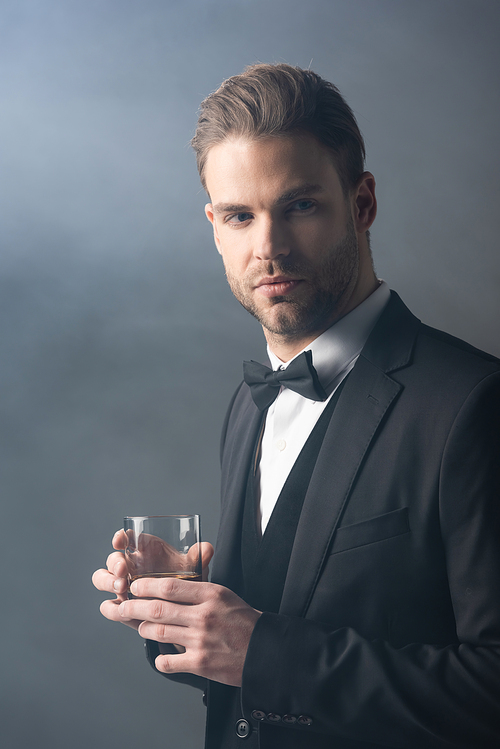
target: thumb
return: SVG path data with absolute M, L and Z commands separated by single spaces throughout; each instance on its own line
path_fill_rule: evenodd
M 190 547 L 187 554 L 187 561 L 192 565 L 198 568 L 198 562 L 201 561 L 201 566 L 203 570 L 207 569 L 210 561 L 214 553 L 214 547 L 208 542 L 200 542 L 202 543 L 197 543 Z
M 205 569 L 209 564 L 214 554 L 214 548 L 211 543 L 207 542 L 201 542 L 201 554 L 202 568 Z
M 211 543 L 206 542 L 202 542 L 201 545 L 202 574 L 202 579 L 204 582 L 208 581 L 209 573 L 209 564 L 213 556 L 214 552 L 214 548 Z

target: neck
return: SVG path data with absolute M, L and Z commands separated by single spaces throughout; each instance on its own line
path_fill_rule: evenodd
M 312 335 L 290 339 L 271 333 L 263 328 L 266 340 L 270 350 L 276 356 L 284 363 L 288 362 L 324 332 L 323 330 Z

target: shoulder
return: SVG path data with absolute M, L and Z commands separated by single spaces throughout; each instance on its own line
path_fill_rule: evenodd
M 500 359 L 452 335 L 424 324 L 420 324 L 415 343 L 413 363 L 414 376 L 421 378 L 423 384 L 427 382 L 432 383 L 436 394 L 448 400 L 456 395 L 459 401 L 477 389 L 497 390 L 500 382 Z
M 433 352 L 435 356 L 438 354 L 460 361 L 470 366 L 491 370 L 500 369 L 500 359 L 493 355 L 481 350 L 462 340 L 445 332 L 421 323 L 419 331 L 419 335 L 426 343 L 429 350 Z
M 413 315 L 395 292 L 391 292 L 391 298 L 370 336 L 363 354 L 387 373 L 408 369 L 415 375 L 423 376 L 425 372 L 432 373 L 431 379 L 440 380 L 450 377 L 455 381 L 460 380 L 472 382 L 494 373 L 500 371 L 500 360 L 493 355 L 483 351 L 450 334 L 425 324 Z
M 500 387 L 500 360 L 454 336 L 422 323 L 404 304 L 396 293 L 392 291 L 390 300 L 374 328 L 360 357 L 367 359 L 375 368 L 400 386 L 397 409 L 413 425 L 438 422 L 441 430 L 451 426 L 464 405 L 474 395 L 484 394 L 479 399 L 483 408 L 489 397 L 495 397 Z

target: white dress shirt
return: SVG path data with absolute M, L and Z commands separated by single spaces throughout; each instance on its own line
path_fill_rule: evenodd
M 358 306 L 303 349 L 312 351 L 312 361 L 321 383 L 328 395 L 327 400 L 323 402 L 310 400 L 291 390 L 282 387 L 276 399 L 268 410 L 263 431 L 257 477 L 257 483 L 260 493 L 258 508 L 261 531 L 264 532 L 277 500 L 287 478 L 306 441 L 334 392 L 353 367 L 375 323 L 389 299 L 390 291 L 386 283 L 382 281 L 376 290 Z M 273 354 L 268 347 L 268 354 L 273 370 L 285 369 L 293 359 L 285 364 Z

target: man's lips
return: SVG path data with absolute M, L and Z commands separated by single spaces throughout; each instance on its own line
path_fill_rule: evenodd
M 266 297 L 282 296 L 287 294 L 294 290 L 302 281 L 299 279 L 292 279 L 282 276 L 274 276 L 262 278 L 255 288 L 258 293 Z

